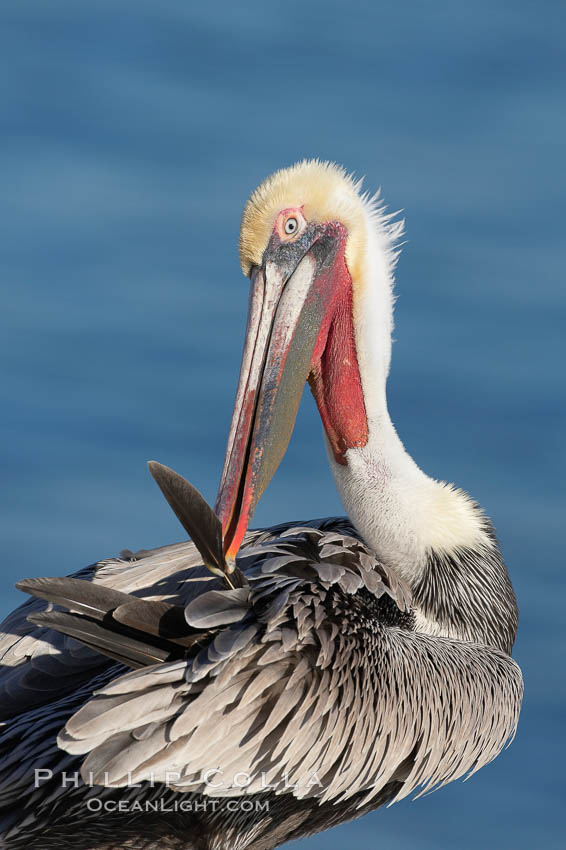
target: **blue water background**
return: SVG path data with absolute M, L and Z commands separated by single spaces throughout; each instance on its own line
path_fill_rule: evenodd
M 406 445 L 426 472 L 467 488 L 494 519 L 519 599 L 521 622 L 515 653 L 527 679 L 524 709 L 516 741 L 491 767 L 426 799 L 400 804 L 303 843 L 306 850 L 365 846 L 393 850 L 564 848 L 564 695 L 564 433 L 565 203 L 565 6 L 563 2 L 298 2 L 195 3 L 167 0 L 100 0 L 90 3 L 3 0 L 0 32 L 0 270 L 2 614 L 21 601 L 12 584 L 22 576 L 64 574 L 124 547 L 151 547 L 180 539 L 182 532 L 144 467 L 154 457 L 186 474 L 212 501 L 219 478 L 244 329 L 247 285 L 239 270 L 236 245 L 241 207 L 250 190 L 269 172 L 306 155 L 335 159 L 380 186 L 391 209 L 405 208 L 408 240 L 398 268 L 396 326 L 390 393 L 391 412 Z M 256 515 L 256 524 L 331 514 L 341 510 L 327 467 L 314 403 L 306 393 L 291 446 Z

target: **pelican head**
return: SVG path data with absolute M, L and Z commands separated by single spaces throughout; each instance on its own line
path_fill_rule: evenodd
M 319 409 L 334 463 L 345 466 L 347 450 L 368 443 L 368 415 L 361 371 L 378 372 L 377 387 L 384 384 L 389 364 L 392 315 L 392 269 L 395 257 L 394 240 L 401 230 L 384 216 L 376 199 L 360 193 L 361 183 L 333 163 L 305 161 L 271 175 L 253 192 L 244 209 L 240 235 L 240 257 L 243 271 L 251 280 L 247 329 L 238 388 L 216 509 L 223 526 L 226 561 L 231 565 L 257 503 L 283 457 L 291 435 L 305 381 L 309 382 Z M 379 315 L 378 346 L 373 352 L 361 346 L 355 330 L 363 323 L 369 271 L 380 278 L 377 286 L 372 284 L 373 316 Z
M 478 505 L 461 490 L 425 474 L 405 449 L 391 421 L 387 406 L 386 385 L 390 361 L 393 318 L 393 275 L 402 223 L 385 214 L 378 198 L 362 194 L 360 182 L 332 163 L 305 161 L 271 175 L 253 192 L 244 209 L 240 237 L 240 255 L 243 272 L 250 277 L 249 313 L 240 375 L 216 509 L 222 525 L 224 555 L 229 572 L 257 503 L 283 457 L 291 435 L 305 381 L 309 382 L 322 420 L 330 466 L 345 510 L 360 534 L 382 562 L 395 570 L 412 587 L 421 631 L 512 647 L 517 621 L 516 602 L 491 524 Z M 483 603 L 486 592 L 504 601 L 494 619 Z M 450 587 L 450 599 L 441 590 Z

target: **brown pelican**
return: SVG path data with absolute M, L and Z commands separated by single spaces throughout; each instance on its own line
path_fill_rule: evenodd
M 392 328 L 392 278 L 400 227 L 336 165 L 309 160 L 270 176 L 250 197 L 243 214 L 240 242 L 241 265 L 251 284 L 246 342 L 215 514 L 184 479 L 157 463 L 151 471 L 193 541 L 102 561 L 68 578 L 30 579 L 18 585 L 34 597 L 9 616 L 3 625 L 0 703 L 4 720 L 0 751 L 3 848 L 116 848 L 243 848 L 264 850 L 353 818 L 419 790 L 426 791 L 473 772 L 495 758 L 515 732 L 522 695 L 521 672 L 510 656 L 517 625 L 516 600 L 489 521 L 465 492 L 424 475 L 405 450 L 389 418 L 386 399 Z M 320 411 L 331 468 L 348 517 L 288 524 L 257 531 L 246 530 L 256 504 L 284 454 L 307 379 Z

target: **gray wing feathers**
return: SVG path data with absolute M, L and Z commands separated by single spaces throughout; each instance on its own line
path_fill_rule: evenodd
M 0 718 L 16 715 L 37 705 L 50 702 L 76 689 L 79 684 L 96 674 L 96 670 L 108 666 L 108 659 L 86 645 L 69 636 L 29 621 L 28 616 L 45 612 L 47 608 L 46 600 L 40 598 L 28 600 L 8 615 L 0 626 Z M 85 580 L 104 588 L 149 600 L 174 604 L 183 604 L 210 588 L 221 588 L 224 584 L 206 568 L 194 544 L 189 541 L 149 551 L 144 550 L 134 553 L 126 549 L 120 558 L 105 559 L 79 571 L 73 576 L 84 585 Z M 257 536 L 257 532 L 250 532 L 246 539 L 252 540 Z
M 154 665 L 120 677 L 95 694 L 68 722 L 59 737 L 59 745 L 70 753 L 87 753 L 82 775 L 117 785 L 139 780 L 169 781 L 175 788 L 217 796 L 260 792 L 269 786 L 298 796 L 337 801 L 361 793 L 360 806 L 368 804 L 391 780 L 402 782 L 397 800 L 419 788 L 424 792 L 478 769 L 497 755 L 514 733 L 522 694 L 521 672 L 509 656 L 490 647 L 420 634 L 402 625 L 386 625 L 374 614 L 381 599 L 390 599 L 400 613 L 410 607 L 410 589 L 380 565 L 358 539 L 310 526 L 287 528 L 275 538 L 259 534 L 241 554 L 249 586 L 231 592 L 217 588 L 189 600 L 185 617 L 191 626 L 216 630 L 190 658 Z
M 27 618 L 46 610 L 47 605 L 43 599 L 30 599 L 10 614 L 0 626 L 0 718 L 6 718 L 55 699 L 60 696 L 74 691 L 81 682 L 87 680 L 96 674 L 97 669 L 108 665 L 106 660 L 83 644 L 45 627 L 38 627 Z M 76 574 L 87 578 L 92 575 L 94 567 L 90 566 Z

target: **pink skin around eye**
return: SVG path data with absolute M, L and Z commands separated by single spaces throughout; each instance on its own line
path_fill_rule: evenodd
M 303 230 L 306 225 L 306 222 L 302 211 L 304 206 L 286 208 L 280 212 L 276 220 L 274 229 L 282 241 L 289 241 L 295 239 Z M 296 218 L 298 226 L 294 232 L 290 234 L 285 232 L 285 223 L 290 218 Z

